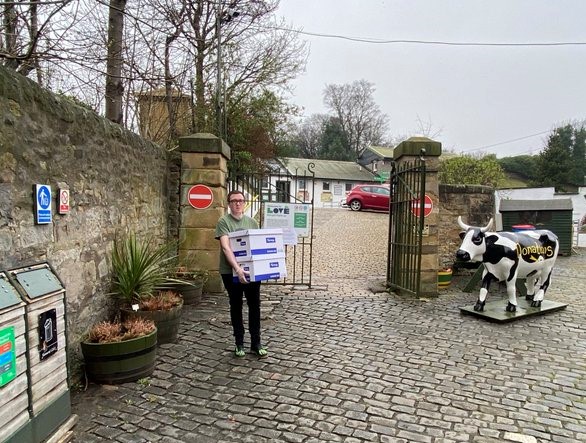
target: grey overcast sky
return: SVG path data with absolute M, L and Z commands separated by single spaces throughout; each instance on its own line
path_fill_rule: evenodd
M 586 119 L 586 0 L 282 0 L 278 12 L 288 25 L 306 32 L 300 36 L 309 42 L 310 51 L 306 72 L 295 81 L 291 102 L 303 107 L 305 116 L 325 112 L 322 93 L 326 84 L 344 84 L 363 79 L 373 83 L 376 89 L 374 97 L 382 112 L 389 116 L 391 133 L 394 137 L 415 135 L 420 127 L 418 120 L 432 125 L 432 131 L 442 131 L 435 139 L 441 141 L 444 149 L 472 153 L 496 153 L 499 157 L 526 154 L 536 154 L 543 148 L 549 132 L 555 127 L 571 121 Z M 372 43 L 353 41 L 344 37 L 374 40 L 409 40 L 462 43 L 582 43 L 582 45 L 535 46 L 459 46 L 406 43 Z

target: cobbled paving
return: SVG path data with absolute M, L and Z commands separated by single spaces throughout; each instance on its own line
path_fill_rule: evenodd
M 569 304 L 566 310 L 505 324 L 496 324 L 460 314 L 459 308 L 473 303 L 477 294 L 461 292 L 466 277 L 455 281 L 435 299 L 407 299 L 385 291 L 387 215 L 373 212 L 353 212 L 341 209 L 319 209 L 315 210 L 314 286 L 309 290 L 263 285 L 263 335 L 271 355 L 261 361 L 249 353 L 244 359 L 234 359 L 226 297 L 207 295 L 201 305 L 184 309 L 178 343 L 160 346 L 156 370 L 150 379 L 116 386 L 89 385 L 73 394 L 73 411 L 80 418 L 74 430 L 76 442 L 254 442 L 586 442 L 586 250 L 580 249 L 570 257 L 559 257 L 547 298 Z M 491 298 L 506 301 L 504 294 L 498 291 Z

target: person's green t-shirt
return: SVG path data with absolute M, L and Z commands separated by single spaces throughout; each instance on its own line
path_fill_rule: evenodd
M 222 216 L 218 221 L 215 231 L 215 238 L 217 239 L 232 232 L 240 230 L 253 229 L 258 229 L 259 227 L 258 223 L 252 218 L 245 215 L 239 220 L 228 213 Z M 228 262 L 222 249 L 220 251 L 220 257 L 219 270 L 220 274 L 232 274 L 232 268 Z

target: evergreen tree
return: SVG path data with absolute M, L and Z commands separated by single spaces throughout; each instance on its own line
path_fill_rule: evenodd
M 539 155 L 537 163 L 537 177 L 534 184 L 538 186 L 554 186 L 558 192 L 570 191 L 573 187 L 582 186 L 584 183 L 584 172 L 586 169 L 586 160 L 585 156 L 586 148 L 586 134 L 583 126 L 574 126 L 569 124 L 562 127 L 556 128 L 548 138 L 547 146 Z

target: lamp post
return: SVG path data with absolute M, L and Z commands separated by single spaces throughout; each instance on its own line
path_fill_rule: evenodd
M 216 99 L 216 115 L 217 133 L 219 138 L 223 138 L 222 111 L 222 102 L 221 79 L 221 2 L 218 0 L 217 4 L 216 17 L 216 25 L 217 47 L 217 72 Z
M 217 0 L 216 13 L 216 25 L 217 47 L 217 70 L 216 105 L 216 118 L 218 137 L 225 138 L 225 133 L 226 129 L 224 123 L 225 106 L 224 99 L 224 95 L 222 89 L 222 75 L 221 77 L 222 65 L 221 38 L 221 24 L 229 22 L 234 18 L 239 16 L 239 12 L 234 10 L 232 5 L 228 7 L 228 9 L 225 13 L 225 18 L 221 8 L 222 2 L 221 0 Z

